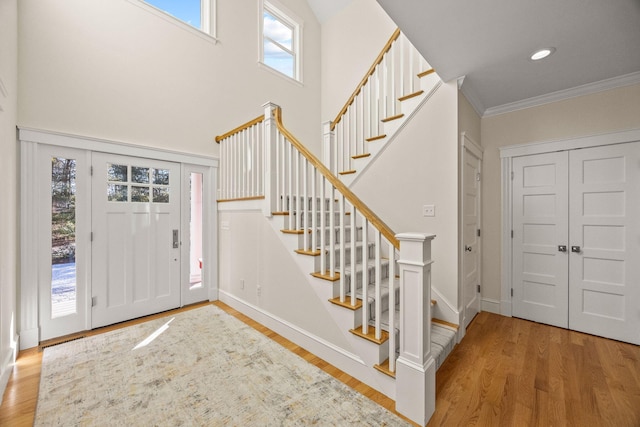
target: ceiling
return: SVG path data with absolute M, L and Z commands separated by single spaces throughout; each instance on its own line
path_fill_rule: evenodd
M 380 4 L 437 72 L 445 82 L 462 77 L 462 90 L 479 114 L 485 116 L 619 86 L 640 82 L 640 0 L 401 0 L 376 0 Z M 322 22 L 352 0 L 308 0 Z M 542 47 L 555 47 L 555 53 L 547 58 L 536 62 L 529 60 L 531 53 Z

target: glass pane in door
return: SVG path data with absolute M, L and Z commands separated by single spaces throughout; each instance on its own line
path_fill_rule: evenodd
M 52 268 L 51 283 L 51 308 L 52 318 L 54 318 L 76 313 L 76 181 L 76 159 L 53 157 L 52 162 L 51 187 L 51 198 L 52 202 L 51 211 L 51 264 Z
M 190 289 L 194 289 L 202 286 L 202 219 L 203 173 L 190 173 L 190 209 L 191 213 L 190 218 Z

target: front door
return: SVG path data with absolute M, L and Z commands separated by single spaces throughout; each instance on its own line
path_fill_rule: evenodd
M 180 165 L 176 163 L 101 153 L 93 153 L 92 160 L 93 171 L 92 190 L 92 237 L 93 241 L 92 278 L 92 328 L 98 327 L 175 308 L 180 306 Z

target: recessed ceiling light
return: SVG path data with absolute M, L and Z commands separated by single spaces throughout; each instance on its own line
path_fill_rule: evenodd
M 540 49 L 531 54 L 530 59 L 534 61 L 540 60 L 546 58 L 555 52 L 556 49 L 552 47 L 551 47 Z

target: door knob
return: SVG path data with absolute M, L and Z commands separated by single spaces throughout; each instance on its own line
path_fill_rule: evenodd
M 558 251 L 561 252 L 567 252 L 567 246 L 565 245 L 559 245 L 558 247 Z
M 581 251 L 581 247 L 579 246 L 571 246 L 571 252 L 576 253 L 580 253 Z
M 472 247 L 467 245 L 465 245 L 465 250 L 466 252 L 470 252 L 472 251 Z

